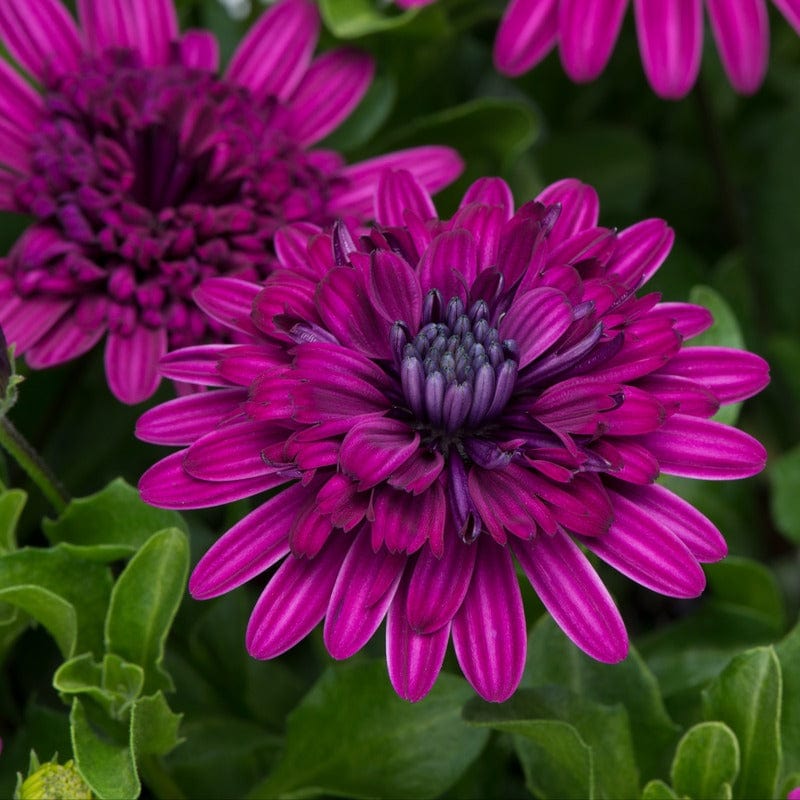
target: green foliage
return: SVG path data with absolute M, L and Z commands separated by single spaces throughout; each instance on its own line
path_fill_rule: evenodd
M 738 775 L 740 766 L 740 757 L 738 741 L 731 729 L 721 722 L 705 722 L 695 726 L 688 731 L 679 742 L 673 763 L 671 773 L 672 784 L 679 795 L 694 798 L 708 798 L 708 800 L 729 800 L 731 796 L 731 788 Z
M 320 9 L 326 25 L 335 36 L 343 39 L 358 38 L 369 34 L 391 30 L 406 25 L 417 15 L 418 11 L 414 9 L 400 12 L 388 6 L 378 6 L 369 0 L 321 0 Z
M 772 516 L 777 527 L 787 538 L 800 545 L 800 493 L 798 489 L 800 485 L 800 445 L 770 462 L 768 474 L 772 488 L 771 501 Z

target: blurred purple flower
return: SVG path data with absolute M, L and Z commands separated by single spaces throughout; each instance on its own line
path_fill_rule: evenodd
M 78 26 L 57 0 L 0 0 L 0 40 L 41 89 L 41 93 L 0 59 L 0 209 L 28 213 L 36 219 L 6 259 L 0 260 L 0 324 L 33 368 L 43 368 L 76 358 L 106 336 L 105 363 L 109 387 L 120 400 L 131 404 L 148 398 L 158 386 L 157 361 L 167 350 L 219 334 L 193 306 L 191 291 L 207 277 L 230 273 L 263 278 L 273 261 L 272 235 L 279 226 L 299 219 L 327 225 L 337 217 L 368 218 L 379 173 L 385 166 L 408 168 L 433 192 L 450 182 L 461 170 L 460 158 L 447 147 L 416 148 L 347 166 L 336 152 L 310 148 L 349 116 L 369 86 L 374 69 L 370 57 L 344 48 L 312 59 L 319 32 L 319 15 L 312 0 L 283 0 L 264 13 L 240 45 L 222 77 L 218 76 L 217 41 L 209 31 L 179 33 L 173 0 L 77 0 Z
M 800 800 L 800 786 L 793 789 L 789 792 L 787 796 L 787 800 Z
M 636 293 L 664 262 L 674 237 L 663 220 L 649 219 L 619 232 L 599 227 L 595 190 L 575 180 L 560 181 L 514 212 L 510 189 L 498 178 L 473 183 L 451 221 L 439 221 L 428 193 L 406 172 L 386 172 L 376 194 L 378 228 L 358 239 L 341 222 L 327 235 L 305 225 L 279 230 L 275 246 L 282 266 L 261 288 L 227 277 L 206 282 L 197 300 L 218 321 L 253 337 L 251 344 L 211 345 L 174 352 L 161 361 L 164 375 L 220 388 L 151 408 L 138 422 L 137 435 L 148 442 L 187 447 L 154 465 L 140 480 L 141 496 L 152 505 L 181 509 L 219 505 L 295 481 L 236 524 L 202 558 L 190 579 L 190 592 L 200 600 L 228 592 L 280 562 L 251 615 L 246 647 L 257 658 L 272 658 L 294 646 L 324 618 L 324 642 L 335 659 L 358 652 L 387 616 L 387 662 L 397 693 L 413 701 L 425 696 L 438 676 L 450 636 L 465 677 L 485 699 L 501 702 L 516 689 L 526 660 L 526 627 L 514 556 L 549 612 L 576 644 L 596 659 L 612 663 L 626 657 L 629 641 L 618 610 L 583 551 L 587 549 L 633 580 L 668 596 L 695 597 L 706 585 L 701 563 L 725 556 L 725 541 L 709 519 L 654 480 L 662 473 L 706 479 L 745 478 L 763 469 L 766 451 L 752 436 L 710 419 L 720 406 L 754 395 L 768 383 L 768 365 L 753 353 L 718 347 L 682 347 L 713 322 L 705 308 Z
M 723 65 L 732 85 L 741 94 L 751 94 L 759 88 L 766 73 L 769 49 L 767 0 L 633 0 L 636 28 L 645 73 L 655 92 L 663 98 L 677 99 L 686 95 L 695 83 L 699 70 L 703 44 L 703 9 L 705 5 Z M 501 21 L 494 47 L 495 64 L 500 71 L 513 76 L 525 73 L 541 61 L 557 43 L 563 67 L 573 81 L 581 83 L 596 79 L 608 63 L 622 24 L 629 0 L 510 0 Z M 771 0 L 796 31 L 800 32 L 800 0 Z M 434 0 L 395 0 L 403 8 L 426 5 Z

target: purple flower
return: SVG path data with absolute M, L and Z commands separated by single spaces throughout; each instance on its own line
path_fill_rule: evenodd
M 323 225 L 343 216 L 364 222 L 370 212 L 379 174 L 386 167 L 410 169 L 432 192 L 449 183 L 461 170 L 460 158 L 447 147 L 416 148 L 347 166 L 336 152 L 311 148 L 350 114 L 369 86 L 374 69 L 370 57 L 344 48 L 313 58 L 320 18 L 312 0 L 283 0 L 262 15 L 237 50 L 222 77 L 218 77 L 217 41 L 207 30 L 179 33 L 173 0 L 77 0 L 78 26 L 57 0 L 0 0 L 0 39 L 41 92 L 0 59 L 0 209 L 26 213 L 36 218 L 6 259 L 0 260 L 0 323 L 32 368 L 43 368 L 75 358 L 105 338 L 105 366 L 110 389 L 121 400 L 131 404 L 148 398 L 158 386 L 157 361 L 167 350 L 220 336 L 221 327 L 207 321 L 192 303 L 191 292 L 208 277 L 229 274 L 263 278 L 274 264 L 272 237 L 287 222 L 308 221 Z
M 515 212 L 509 188 L 498 178 L 473 183 L 452 220 L 439 221 L 428 193 L 406 172 L 386 172 L 376 193 L 378 228 L 360 238 L 339 222 L 330 235 L 308 226 L 286 227 L 275 236 L 280 267 L 261 288 L 228 277 L 206 282 L 197 299 L 219 322 L 254 337 L 249 344 L 210 345 L 171 353 L 161 363 L 165 376 L 219 388 L 151 408 L 139 421 L 136 435 L 149 442 L 186 447 L 153 466 L 140 480 L 141 496 L 154 505 L 175 508 L 214 506 L 291 483 L 224 534 L 199 562 L 189 582 L 192 595 L 202 599 L 228 592 L 278 563 L 250 618 L 246 647 L 257 658 L 273 658 L 296 644 L 324 618 L 324 639 L 331 656 L 346 659 L 365 645 L 385 617 L 389 675 L 399 695 L 414 701 L 424 696 L 437 678 L 450 636 L 465 677 L 486 700 L 509 698 L 519 683 L 526 656 L 526 626 L 514 558 L 554 618 L 579 647 L 602 662 L 625 659 L 629 644 L 621 616 L 583 550 L 590 551 L 638 583 L 672 597 L 695 597 L 706 585 L 700 563 L 725 556 L 725 541 L 709 519 L 654 480 L 662 473 L 708 479 L 743 478 L 763 469 L 766 450 L 748 434 L 710 419 L 720 406 L 752 396 L 768 383 L 768 365 L 755 354 L 721 347 L 682 347 L 713 322 L 708 311 L 695 305 L 661 302 L 658 294 L 636 294 L 669 254 L 674 235 L 662 220 L 650 219 L 618 232 L 597 226 L 598 202 L 594 189 L 572 179 L 557 183 Z
M 787 800 L 800 800 L 800 785 L 790 791 L 787 796 Z

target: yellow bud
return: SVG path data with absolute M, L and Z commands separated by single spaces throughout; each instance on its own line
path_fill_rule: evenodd
M 93 800 L 92 792 L 75 768 L 73 761 L 69 760 L 63 766 L 52 762 L 45 763 L 25 779 L 19 791 L 19 800 Z

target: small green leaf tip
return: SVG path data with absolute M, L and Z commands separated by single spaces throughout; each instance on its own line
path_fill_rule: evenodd
M 94 796 L 88 786 L 75 768 L 73 760 L 69 760 L 63 765 L 53 762 L 48 762 L 35 769 L 22 783 L 15 795 L 15 800 L 93 800 Z
M 14 346 L 8 347 L 3 331 L 0 328 L 0 417 L 4 416 L 13 406 L 17 399 L 17 385 L 23 380 L 22 376 L 16 374 L 14 358 Z

